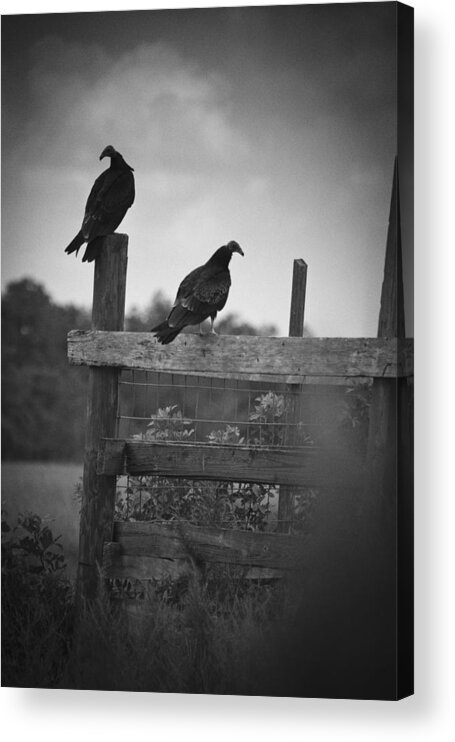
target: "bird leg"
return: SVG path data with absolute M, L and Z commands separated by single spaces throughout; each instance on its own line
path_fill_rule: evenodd
M 202 338 L 208 334 L 217 335 L 217 333 L 214 328 L 214 318 L 210 318 L 211 322 L 211 326 L 209 332 L 207 333 L 203 332 L 202 329 L 202 323 L 199 324 L 199 334 Z

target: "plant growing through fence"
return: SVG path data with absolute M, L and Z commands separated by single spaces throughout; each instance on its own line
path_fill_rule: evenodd
M 263 531 L 271 527 L 272 504 L 277 502 L 279 486 L 257 483 L 213 482 L 154 476 L 129 477 L 125 490 L 118 489 L 115 516 L 117 520 L 151 520 L 166 521 L 182 519 L 198 525 L 216 525 L 235 529 Z M 286 444 L 286 428 L 287 406 L 284 396 L 270 391 L 255 398 L 254 408 L 248 416 L 249 430 L 243 430 L 241 422 L 237 425 L 228 424 L 207 434 L 207 443 L 214 445 L 245 445 L 246 441 L 251 446 L 281 446 Z M 185 417 L 177 404 L 170 404 L 157 410 L 151 417 L 145 432 L 134 436 L 136 440 L 163 442 L 193 442 L 195 427 L 192 419 Z M 295 530 L 300 531 L 307 525 L 317 492 L 308 488 L 303 488 L 296 493 Z M 299 444 L 312 445 L 312 439 L 298 425 L 297 440 Z

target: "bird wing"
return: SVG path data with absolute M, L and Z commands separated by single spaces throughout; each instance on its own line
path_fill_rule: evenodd
M 168 319 L 169 325 L 173 327 L 198 324 L 223 308 L 227 300 L 231 283 L 230 275 L 228 270 L 223 270 L 213 274 L 205 265 L 193 271 L 184 279 L 180 285 L 175 302 Z
M 81 230 L 86 240 L 89 241 L 95 237 L 113 232 L 121 222 L 128 208 L 133 204 L 135 196 L 134 176 L 130 170 L 116 170 L 109 168 L 96 179 L 88 198 Z

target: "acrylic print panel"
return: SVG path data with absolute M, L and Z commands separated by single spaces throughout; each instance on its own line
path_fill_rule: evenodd
M 413 9 L 398 2 L 90 13 L 56 14 L 3 17 L 3 174 L 3 317 L 4 383 L 2 571 L 2 683 L 7 686 L 190 693 L 397 700 L 413 693 L 412 522 L 412 367 Z M 167 319 L 181 280 L 222 246 L 228 246 L 185 286 L 185 304 Z M 178 322 L 179 334 L 164 345 L 150 328 Z M 218 335 L 197 333 L 197 324 L 215 313 Z M 88 242 L 95 264 L 81 260 Z M 74 239 L 83 249 L 64 254 Z

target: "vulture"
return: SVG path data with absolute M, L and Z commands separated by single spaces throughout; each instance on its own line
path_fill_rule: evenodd
M 211 317 L 211 325 L 210 332 L 215 335 L 214 322 L 217 313 L 225 306 L 228 296 L 231 283 L 229 263 L 234 252 L 244 255 L 243 251 L 238 243 L 233 240 L 218 249 L 205 264 L 195 269 L 184 278 L 179 287 L 174 304 L 167 319 L 150 330 L 162 345 L 170 343 L 186 326 L 200 324 L 207 318 Z
M 109 156 L 111 164 L 95 181 L 87 201 L 81 229 L 65 250 L 69 254 L 75 251 L 77 256 L 79 249 L 83 243 L 88 242 L 82 261 L 91 262 L 97 257 L 102 237 L 113 233 L 124 217 L 129 207 L 133 204 L 135 196 L 135 186 L 133 172 L 133 168 L 127 164 L 120 153 L 115 150 L 113 146 L 109 145 L 102 150 L 99 160 Z

